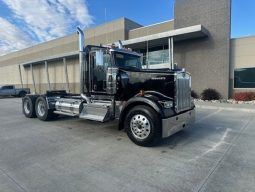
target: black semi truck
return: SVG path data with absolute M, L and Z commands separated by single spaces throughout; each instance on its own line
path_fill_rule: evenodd
M 72 116 L 95 121 L 106 122 L 111 121 L 115 119 L 119 120 L 118 130 L 125 129 L 128 136 L 134 143 L 142 146 L 146 146 L 154 144 L 161 138 L 167 137 L 181 130 L 195 120 L 195 107 L 191 97 L 191 75 L 183 70 L 173 69 L 157 70 L 143 69 L 141 65 L 141 55 L 123 47 L 120 42 L 118 47 L 112 46 L 96 46 L 92 45 L 84 46 L 84 35 L 81 29 L 77 27 L 77 32 L 79 36 L 80 85 L 80 94 L 71 94 L 64 91 L 48 91 L 44 94 L 40 95 L 36 94 L 28 94 L 23 99 L 22 106 L 24 115 L 29 118 L 37 117 L 41 120 L 46 121 L 53 119 L 60 115 Z

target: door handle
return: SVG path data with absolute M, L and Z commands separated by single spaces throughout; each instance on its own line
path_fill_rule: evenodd
M 107 81 L 105 80 L 103 80 L 103 90 L 106 90 L 107 86 Z

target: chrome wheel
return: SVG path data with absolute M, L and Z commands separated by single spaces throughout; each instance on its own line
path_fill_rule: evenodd
M 36 100 L 35 109 L 36 115 L 39 119 L 43 121 L 47 121 L 52 119 L 54 115 L 53 114 L 53 110 L 48 108 L 47 103 L 47 101 L 45 97 L 43 96 L 39 96 Z
M 31 109 L 29 102 L 26 98 L 24 101 L 24 107 L 23 105 L 24 109 L 24 112 L 27 114 L 29 114 Z
M 25 116 L 25 117 L 29 118 L 33 118 L 36 117 L 35 104 L 35 99 L 37 99 L 33 96 L 25 96 L 22 100 L 22 111 Z
M 151 126 L 149 121 L 144 115 L 138 114 L 136 115 L 135 115 L 131 118 L 130 125 L 131 131 L 134 137 L 140 139 L 146 139 L 149 135 L 151 131 Z
M 43 117 L 44 116 L 46 112 L 46 108 L 43 101 L 41 99 L 38 103 L 37 107 L 37 111 L 39 115 L 39 116 Z

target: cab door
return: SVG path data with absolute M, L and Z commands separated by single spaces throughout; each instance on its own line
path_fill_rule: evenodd
M 111 66 L 111 56 L 107 49 L 105 48 L 97 48 L 99 49 L 95 49 L 90 52 L 89 60 L 90 72 L 89 71 L 90 77 L 90 91 L 93 93 L 107 93 L 107 74 L 108 70 Z

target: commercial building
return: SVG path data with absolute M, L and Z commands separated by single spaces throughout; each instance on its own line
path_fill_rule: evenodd
M 224 98 L 230 97 L 236 91 L 245 91 L 255 89 L 255 64 L 251 61 L 255 60 L 255 55 L 252 50 L 255 50 L 255 37 L 248 37 L 233 39 L 230 38 L 231 14 L 231 0 L 225 0 L 214 1 L 208 0 L 175 0 L 175 8 L 174 19 L 147 26 L 143 26 L 126 18 L 121 18 L 84 31 L 85 35 L 85 44 L 109 44 L 121 40 L 125 46 L 133 49 L 142 54 L 142 62 L 144 68 L 168 68 L 173 65 L 179 68 L 184 68 L 192 74 L 192 87 L 196 92 L 200 93 L 207 88 L 213 88 L 219 91 Z M 79 73 L 78 50 L 78 38 L 76 34 L 74 34 L 47 42 L 0 57 L 0 84 L 13 84 L 31 88 L 32 92 L 42 93 L 49 89 L 65 89 L 72 92 L 79 92 Z M 49 76 L 45 71 L 49 70 Z

